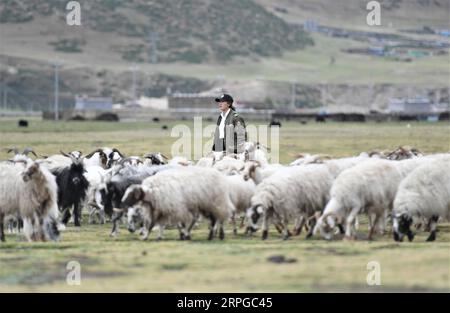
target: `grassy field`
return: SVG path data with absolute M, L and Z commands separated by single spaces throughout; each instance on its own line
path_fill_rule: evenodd
M 433 243 L 424 243 L 427 233 L 419 233 L 413 243 L 396 244 L 389 234 L 369 242 L 365 241 L 367 220 L 361 217 L 360 240 L 355 242 L 304 240 L 304 234 L 283 242 L 275 230 L 271 230 L 269 240 L 263 242 L 259 237 L 247 238 L 241 233 L 235 238 L 227 228 L 225 241 L 206 242 L 206 227 L 203 223 L 199 229 L 193 231 L 193 239 L 190 243 L 177 241 L 177 230 L 168 230 L 164 241 L 156 243 L 154 233 L 148 242 L 141 242 L 135 234 L 129 234 L 123 226 L 118 238 L 109 238 L 110 225 L 85 225 L 80 229 L 69 226 L 59 243 L 25 243 L 15 235 L 7 235 L 7 242 L 0 245 L 0 292 L 13 291 L 61 291 L 68 292 L 91 291 L 184 291 L 198 292 L 229 291 L 271 292 L 290 291 L 347 291 L 370 292 L 403 291 L 450 291 L 450 224 L 444 223 L 439 225 L 438 240 Z M 286 163 L 294 159 L 295 154 L 301 152 L 326 153 L 338 156 L 352 155 L 373 149 L 392 149 L 399 145 L 413 145 L 426 153 L 450 151 L 450 125 L 446 123 L 412 123 L 366 124 L 340 124 L 334 123 L 301 125 L 290 121 L 282 126 L 280 140 L 280 162 Z M 88 123 L 66 122 L 56 123 L 32 121 L 29 130 L 18 130 L 14 121 L 2 120 L 0 124 L 0 159 L 6 159 L 5 147 L 16 146 L 22 148 L 30 145 L 40 154 L 49 154 L 77 149 L 88 151 L 99 146 L 115 146 L 130 155 L 153 151 L 170 152 L 170 146 L 177 138 L 170 138 L 170 127 L 182 123 L 192 127 L 192 122 L 167 123 L 169 131 L 161 131 L 161 124 L 149 123 Z M 81 266 L 81 286 L 69 286 L 66 282 L 66 266 L 69 261 L 78 261 Z M 381 286 L 367 286 L 366 279 L 368 274 L 367 263 L 375 260 L 381 265 Z M 292 263 L 276 264 L 268 261 L 269 256 L 280 255 L 296 260 Z

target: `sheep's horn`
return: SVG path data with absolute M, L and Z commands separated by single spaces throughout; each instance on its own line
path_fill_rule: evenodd
M 14 163 L 21 163 L 26 164 L 28 163 L 24 160 L 9 160 L 12 161 Z
M 161 155 L 164 159 L 168 160 L 169 158 L 168 157 L 161 153 Z
M 37 156 L 35 152 L 34 152 L 32 148 L 28 147 L 24 149 L 23 154 L 27 156 L 29 153 L 33 154 L 36 158 Z
M 70 158 L 74 157 L 60 150 L 60 154 L 66 157 Z
M 10 147 L 7 151 L 7 153 L 15 152 L 13 153 L 16 155 L 20 154 L 19 153 L 18 149 L 15 147 L 11 148 Z
M 51 162 L 47 160 L 43 159 L 45 160 L 36 160 L 35 162 L 39 164 L 45 164 L 43 163 L 47 164 L 50 164 Z
M 79 159 L 73 156 L 62 151 L 60 151 L 61 155 L 62 155 L 71 159 L 72 163 L 76 164 L 80 164 L 82 162 L 83 158 L 81 159 Z
M 89 158 L 90 158 L 96 153 L 103 152 L 101 149 L 97 149 L 84 157 Z
M 112 150 L 113 152 L 117 152 L 120 156 L 120 157 L 124 158 L 125 157 L 118 149 L 114 148 Z

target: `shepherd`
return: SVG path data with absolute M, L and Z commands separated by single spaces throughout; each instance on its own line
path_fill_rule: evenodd
M 243 153 L 245 142 L 247 138 L 245 121 L 236 111 L 235 107 L 233 106 L 234 100 L 229 94 L 224 94 L 214 100 L 219 104 L 219 109 L 221 113 L 217 120 L 217 124 L 214 136 L 214 144 L 212 150 L 215 152 L 223 152 L 226 154 L 236 154 Z

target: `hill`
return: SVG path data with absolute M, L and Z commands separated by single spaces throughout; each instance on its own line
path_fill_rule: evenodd
M 81 1 L 82 23 L 83 31 L 92 31 L 97 33 L 99 38 L 104 33 L 131 39 L 130 42 L 122 43 L 118 40 L 111 41 L 109 47 L 111 53 L 120 54 L 123 60 L 135 62 L 150 62 L 155 48 L 158 52 L 157 57 L 160 62 L 167 63 L 181 61 L 192 63 L 201 63 L 213 61 L 229 61 L 238 56 L 281 56 L 283 51 L 296 50 L 312 44 L 312 40 L 298 25 L 290 24 L 250 0 L 229 0 L 225 3 L 211 0 L 152 1 L 142 0 L 96 0 L 94 1 Z M 65 1 L 7 0 L 0 5 L 0 23 L 9 24 L 19 23 L 24 27 L 32 27 L 38 23 L 51 24 L 56 22 L 60 25 L 52 32 L 40 34 L 41 40 L 45 40 L 58 51 L 78 53 L 82 51 L 85 46 L 90 44 L 90 40 L 81 35 L 72 36 L 73 27 L 64 25 L 66 16 Z M 56 34 L 57 38 L 52 39 Z
M 173 91 L 193 92 L 216 88 L 225 88 L 240 98 L 262 101 L 268 99 L 276 105 L 290 102 L 291 82 L 298 82 L 298 95 L 314 91 L 299 102 L 311 106 L 325 104 L 317 99 L 309 100 L 324 86 L 339 93 L 340 86 L 350 86 L 358 94 L 370 94 L 373 99 L 386 99 L 384 84 L 389 86 L 389 94 L 403 96 L 408 89 L 424 95 L 447 87 L 450 75 L 449 47 L 435 48 L 421 48 L 422 44 L 448 43 L 448 39 L 432 32 L 449 27 L 449 0 L 382 0 L 382 26 L 370 27 L 366 24 L 366 0 L 280 0 L 276 2 L 268 0 L 231 0 L 224 2 L 216 0 L 173 1 L 153 0 L 102 0 L 80 1 L 82 9 L 82 26 L 68 26 L 65 22 L 65 0 L 5 0 L 0 3 L 0 68 L 1 82 L 9 87 L 9 105 L 35 108 L 51 106 L 53 94 L 53 62 L 60 63 L 61 96 L 66 97 L 63 102 L 70 105 L 75 94 L 84 93 L 111 96 L 117 101 L 123 101 L 131 98 L 132 66 L 136 65 L 138 94 L 160 96 L 168 85 Z M 367 109 L 371 104 L 355 98 L 349 95 L 338 95 L 339 101 L 335 105 L 358 103 Z M 307 33 L 302 30 L 305 20 L 315 20 L 321 28 L 332 31 Z M 367 53 L 370 49 L 377 48 L 387 42 L 393 45 L 385 57 Z M 398 57 L 390 54 L 396 48 L 405 52 L 405 56 Z M 425 52 L 423 56 L 408 56 L 409 50 L 420 53 Z

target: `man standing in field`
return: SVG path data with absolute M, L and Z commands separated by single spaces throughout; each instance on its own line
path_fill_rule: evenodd
M 217 125 L 214 136 L 213 152 L 224 152 L 227 154 L 240 153 L 244 152 L 244 148 L 246 137 L 245 121 L 235 110 L 233 104 L 234 100 L 229 94 L 224 94 L 214 100 L 219 104 L 219 109 L 221 113 L 217 121 Z

